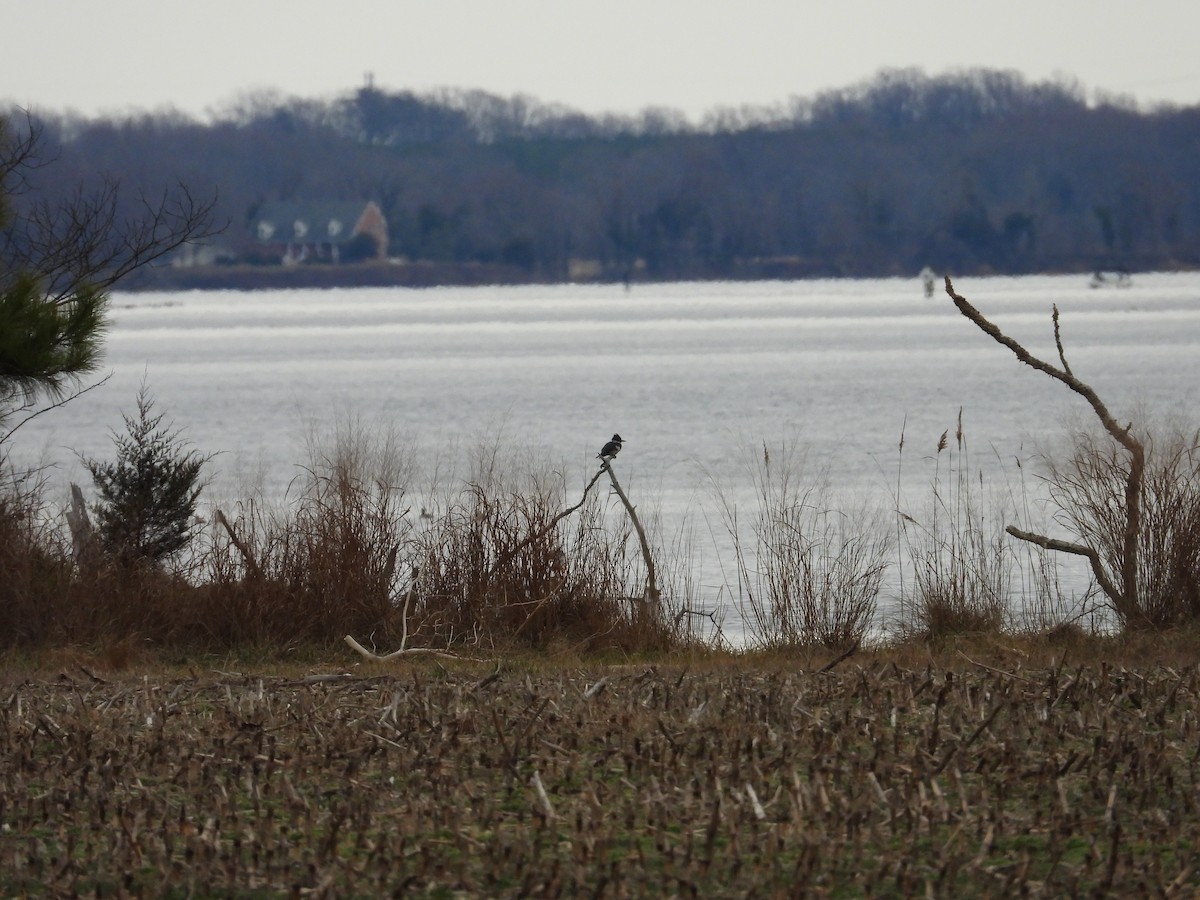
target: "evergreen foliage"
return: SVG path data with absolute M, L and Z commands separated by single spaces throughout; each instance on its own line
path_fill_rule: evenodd
M 31 403 L 40 391 L 56 398 L 61 398 L 67 379 L 95 370 L 100 356 L 100 339 L 104 325 L 103 314 L 104 298 L 100 293 L 81 285 L 79 290 L 61 299 L 50 299 L 42 282 L 32 270 L 11 264 L 9 259 L 0 257 L 0 420 L 4 415 L 4 408 L 15 402 Z M 21 180 L 22 169 L 31 164 L 35 138 L 13 134 L 4 118 L 0 117 L 0 228 L 1 246 L 8 248 L 14 245 L 13 230 L 19 224 L 10 196 L 9 179 Z
M 117 455 L 115 463 L 84 459 L 101 498 L 96 506 L 97 532 L 101 547 L 109 557 L 124 563 L 159 562 L 183 549 L 194 535 L 196 504 L 202 489 L 201 470 L 210 457 L 188 449 L 171 423 L 164 423 L 165 414 L 153 412 L 154 401 L 144 386 L 137 396 L 137 416 L 124 415 L 126 434 L 113 434 Z
M 31 402 L 40 391 L 57 398 L 63 395 L 67 379 L 96 370 L 101 354 L 101 339 L 104 327 L 104 295 L 88 289 L 62 302 L 48 302 L 36 278 L 20 273 L 0 291 L 0 402 L 19 398 Z

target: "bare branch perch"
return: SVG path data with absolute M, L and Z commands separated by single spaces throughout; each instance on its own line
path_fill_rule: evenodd
M 1119 596 L 1119 592 L 1108 576 L 1097 551 L 1093 548 L 1025 531 L 1010 525 L 1005 531 L 1014 537 L 1049 550 L 1083 556 L 1087 558 L 1097 582 L 1106 595 L 1113 599 Z
M 647 582 L 643 598 L 647 602 L 659 602 L 661 596 L 656 579 L 656 571 L 647 537 L 633 506 L 619 484 L 614 471 L 609 460 L 605 459 L 601 462 L 602 471 L 607 471 L 614 489 L 624 506 L 634 527 L 639 539 L 647 574 Z

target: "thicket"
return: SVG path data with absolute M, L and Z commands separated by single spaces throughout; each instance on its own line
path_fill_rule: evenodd
M 230 225 L 218 241 L 241 252 L 256 208 L 264 201 L 376 200 L 390 223 L 392 256 L 423 263 L 438 277 L 472 279 L 471 267 L 488 266 L 491 279 L 772 277 L 913 275 L 926 265 L 963 274 L 1193 267 L 1200 264 L 1200 163 L 1193 149 L 1200 136 L 1200 107 L 1142 110 L 1116 97 L 1092 98 L 1071 81 L 1029 83 L 1013 73 L 981 70 L 936 77 L 905 69 L 882 73 L 872 81 L 767 108 L 717 110 L 700 124 L 659 109 L 634 117 L 591 117 L 524 98 L 506 99 L 469 91 L 416 94 L 365 87 L 331 99 L 251 95 L 202 122 L 169 112 L 90 120 L 38 110 L 69 181 L 107 173 L 134 187 L 161 184 L 165 175 L 219 190 L 218 219 Z M 580 276 L 571 260 L 586 260 L 599 266 Z
M 634 652 L 678 648 L 692 641 L 672 590 L 647 595 L 645 561 L 634 525 L 588 485 L 580 502 L 567 505 L 568 485 L 562 475 L 499 469 L 488 452 L 460 479 L 437 486 L 418 512 L 411 507 L 414 465 L 393 436 L 341 430 L 314 451 L 292 496 L 275 505 L 258 497 L 228 514 L 218 509 L 190 547 L 183 546 L 196 529 L 178 515 L 195 502 L 196 482 L 182 495 L 172 490 L 179 467 L 193 467 L 203 458 L 169 443 L 167 457 L 178 465 L 142 468 L 143 481 L 127 486 L 121 503 L 103 502 L 115 540 L 101 539 L 94 551 L 82 556 L 62 517 L 47 507 L 45 483 L 15 478 L 0 500 L 0 632 L 6 649 L 70 646 L 137 646 L 162 652 L 243 652 L 279 654 L 298 648 L 330 648 L 352 634 L 380 652 L 400 648 L 479 656 L 515 649 Z M 166 525 L 143 547 L 147 521 Z M 136 417 L 130 423 L 135 435 L 145 431 Z M 139 457 L 136 445 L 125 461 Z

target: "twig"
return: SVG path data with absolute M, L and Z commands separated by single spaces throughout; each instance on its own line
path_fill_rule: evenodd
M 94 682 L 100 684 L 107 684 L 107 681 L 94 673 L 85 666 L 79 663 L 78 668 Z
M 1026 682 L 1029 680 L 1025 677 L 978 662 L 959 650 L 958 653 L 968 662 L 987 671 L 1009 678 Z
M 349 673 L 325 673 L 323 674 L 315 674 L 306 676 L 293 684 L 309 685 L 351 681 L 357 680 L 357 677 Z
M 547 592 L 541 599 L 537 601 L 534 607 L 513 634 L 514 639 L 520 635 L 529 623 L 538 612 L 557 592 L 563 583 L 564 579 L 560 578 L 550 591 Z M 511 604 L 515 606 L 520 604 Z
M 78 389 L 50 404 L 24 417 L 6 432 L 0 435 L 0 444 L 7 443 L 17 430 L 37 417 L 63 406 L 67 403 L 107 383 L 114 376 L 111 372 L 100 380 L 88 386 Z
M 604 691 L 610 681 L 610 676 L 604 676 L 586 689 L 583 695 L 585 699 L 591 699 L 597 696 Z
M 475 684 L 471 689 L 472 693 L 476 691 L 481 690 L 498 680 L 501 676 L 501 667 L 498 662 L 494 671 Z
M 830 671 L 843 661 L 857 652 L 860 646 L 860 641 L 856 640 L 848 649 L 818 670 L 817 674 L 824 674 Z
M 558 513 L 543 527 L 519 542 L 506 553 L 498 557 L 494 564 L 485 572 L 482 581 L 488 582 L 495 571 L 515 557 L 518 552 L 547 535 L 560 521 L 581 508 L 592 488 L 600 477 L 602 470 L 597 472 L 587 484 L 579 501 L 574 505 Z
M 757 820 L 761 821 L 766 819 L 767 815 L 752 785 L 747 781 L 745 788 L 748 796 L 751 802 L 752 809 Z
M 535 769 L 531 779 L 532 784 L 545 816 L 549 820 L 553 820 L 556 816 L 544 786 L 540 777 L 540 773 Z
M 1059 316 L 1059 311 L 1057 305 L 1053 303 L 1052 308 L 1052 319 L 1055 342 L 1061 364 L 1064 372 L 1071 376 L 1071 370 L 1065 356 L 1065 352 L 1061 338 Z
M 992 723 L 998 715 L 1000 711 L 1007 707 L 1007 703 L 1002 701 L 998 703 L 986 719 L 970 736 L 967 741 L 952 748 L 933 771 L 934 776 L 940 774 L 959 751 L 970 747 L 978 738 Z

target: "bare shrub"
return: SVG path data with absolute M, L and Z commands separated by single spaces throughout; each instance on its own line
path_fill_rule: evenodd
M 665 618 L 655 605 L 634 601 L 637 551 L 627 520 L 609 524 L 599 494 L 590 494 L 574 514 L 550 527 L 567 500 L 563 476 L 533 471 L 502 476 L 491 454 L 482 455 L 461 491 L 421 534 L 413 568 L 417 575 L 413 618 L 420 629 L 444 644 L 468 641 L 541 647 L 564 640 L 591 650 L 606 646 L 634 649 L 665 646 L 672 640 Z
M 1014 555 L 1016 559 L 1012 593 L 1008 613 L 1009 631 L 1030 635 L 1044 634 L 1074 629 L 1086 634 L 1098 635 L 1112 632 L 1112 617 L 1094 581 L 1088 581 L 1081 590 L 1073 584 L 1078 581 L 1078 574 L 1061 569 L 1058 555 L 1038 546 L 1026 543 Z M 1071 575 L 1071 582 L 1064 581 L 1064 574 Z
M 1123 595 L 1114 598 L 1113 611 L 1122 627 L 1163 629 L 1200 620 L 1200 431 L 1189 431 L 1177 426 L 1163 426 L 1156 436 L 1144 436 L 1145 460 L 1140 489 L 1140 510 L 1136 563 L 1138 591 L 1132 601 Z M 1113 579 L 1125 567 L 1127 515 L 1125 505 L 1128 465 L 1125 450 L 1106 435 L 1081 430 L 1074 435 L 1072 453 L 1065 459 L 1046 457 L 1048 491 L 1059 512 L 1058 521 L 1075 535 L 1079 542 L 1095 549 Z
M 80 569 L 73 558 L 69 537 L 55 524 L 60 521 L 45 504 L 45 485 L 37 475 L 16 477 L 9 474 L 0 488 L 0 644 L 12 648 L 88 646 L 98 649 L 124 641 L 131 647 L 149 643 L 162 646 L 186 636 L 194 588 L 177 574 L 151 566 L 90 565 Z
M 1059 310 L 1053 306 L 1052 321 L 1059 366 L 1038 358 L 1000 330 L 954 290 L 950 277 L 945 278 L 946 291 L 960 312 L 986 334 L 1011 351 L 1020 362 L 1055 379 L 1088 402 L 1108 440 L 1080 444 L 1071 462 L 1058 468 L 1059 494 L 1067 520 L 1079 531 L 1079 540 L 1069 541 L 1008 526 L 1008 534 L 1046 549 L 1087 558 L 1096 581 L 1123 628 L 1162 628 L 1196 619 L 1198 609 L 1192 548 L 1195 522 L 1193 445 L 1195 433 L 1172 450 L 1159 453 L 1156 476 L 1148 475 L 1148 435 L 1135 430 L 1132 423 L 1120 424 L 1091 386 L 1076 377 L 1068 364 L 1060 331 Z
M 44 483 L 36 473 L 24 476 L 11 473 L 0 458 L 0 645 L 17 646 L 44 642 L 52 631 L 73 577 L 73 568 L 68 547 L 49 525 L 45 512 Z
M 748 467 L 758 505 L 749 526 L 750 538 L 744 532 L 736 506 L 718 489 L 724 525 L 734 545 L 739 598 L 747 631 L 761 646 L 771 648 L 822 647 L 846 649 L 860 643 L 874 617 L 882 581 L 888 567 L 892 543 L 879 512 L 865 507 L 851 514 L 832 509 L 822 481 L 806 481 L 801 457 L 785 444 L 773 455 L 764 444 L 762 455 L 754 453 Z
M 326 441 L 310 440 L 308 465 L 281 507 L 249 499 L 226 514 L 218 510 L 198 541 L 169 566 L 74 565 L 68 542 L 50 528 L 37 496 L 2 495 L 0 506 L 0 623 L 16 645 L 77 644 L 143 646 L 160 651 L 268 651 L 333 645 L 350 633 L 381 647 L 404 646 L 410 636 L 431 649 L 465 646 L 642 650 L 676 647 L 681 629 L 664 604 L 644 602 L 641 589 L 643 557 L 625 515 L 608 507 L 602 492 L 587 492 L 576 506 L 565 506 L 565 477 L 560 473 L 503 470 L 495 456 L 479 458 L 458 491 L 433 487 L 429 508 L 410 513 L 413 453 L 390 433 L 371 432 L 349 422 Z
M 350 422 L 339 427 L 328 442 L 310 438 L 309 463 L 303 473 L 295 500 L 275 512 L 257 503 L 245 503 L 229 528 L 243 546 L 239 548 L 230 537 L 215 536 L 207 558 L 207 601 L 214 613 L 202 627 L 211 632 L 219 626 L 234 632 L 212 638 L 257 643 L 328 642 L 351 630 L 386 638 L 401 633 L 396 604 L 406 575 L 399 561 L 413 531 L 406 500 L 410 462 L 400 441 L 391 432 L 372 433 Z

